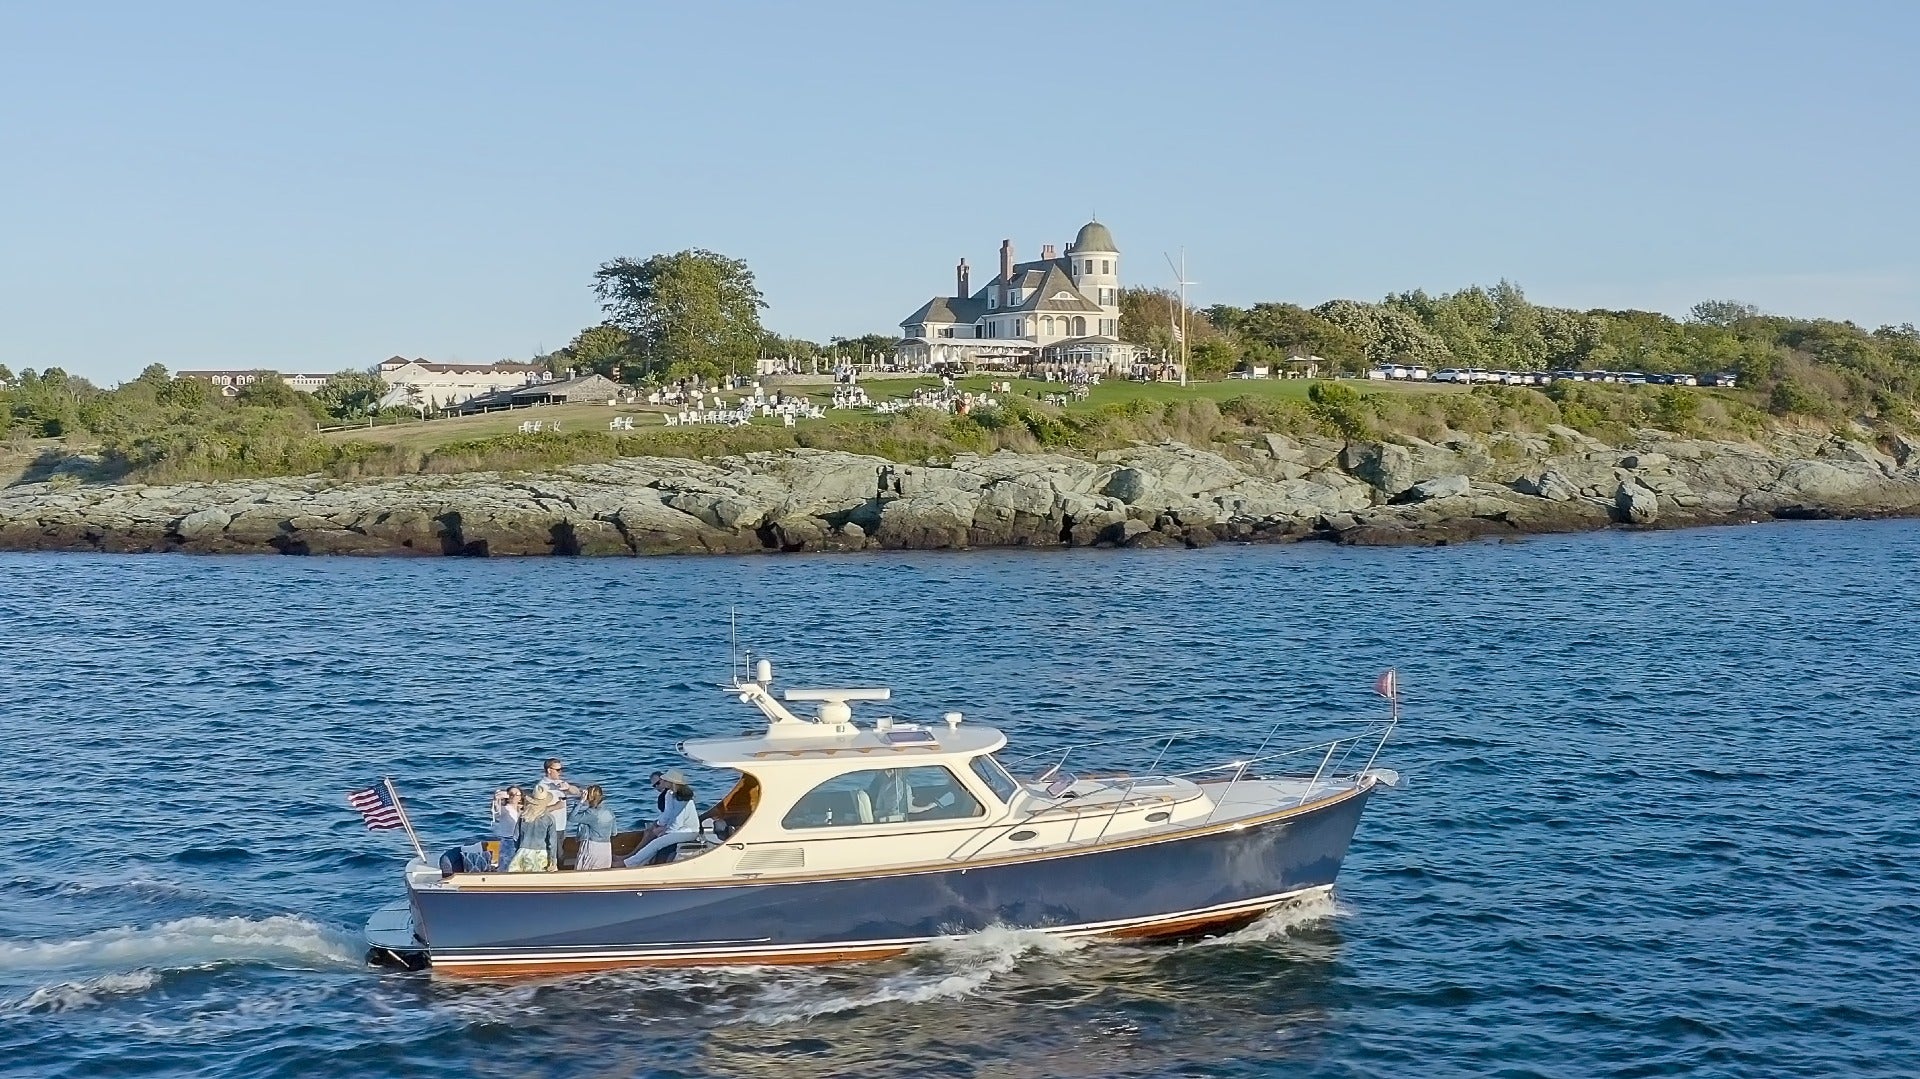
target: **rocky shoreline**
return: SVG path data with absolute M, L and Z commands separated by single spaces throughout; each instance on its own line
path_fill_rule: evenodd
M 1279 435 L 1203 450 L 1172 442 L 1104 452 L 1092 459 L 1006 452 L 919 465 L 839 452 L 795 450 L 705 460 L 633 458 L 530 475 L 480 473 L 351 480 L 311 477 L 171 485 L 91 484 L 64 477 L 0 489 L 0 550 L 482 556 L 605 555 L 1017 547 L 1199 547 L 1221 542 L 1327 540 L 1351 544 L 1436 544 L 1482 537 L 1629 527 L 1672 527 L 1778 518 L 1870 517 L 1920 514 L 1920 442 L 1905 436 L 1776 436 L 1767 444 L 1689 439 L 1657 431 L 1638 432 L 1631 446 L 1609 446 L 1562 426 L 1543 433 L 1386 442 L 1294 439 Z

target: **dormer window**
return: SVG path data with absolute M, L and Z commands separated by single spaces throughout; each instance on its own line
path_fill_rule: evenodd
M 1017 288 L 1012 288 L 1009 293 L 1009 306 L 1018 306 L 1023 301 L 1023 293 L 1021 289 Z
M 990 310 L 997 309 L 997 290 L 989 290 L 988 299 L 988 305 Z

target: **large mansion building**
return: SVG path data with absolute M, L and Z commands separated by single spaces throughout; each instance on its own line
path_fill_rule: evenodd
M 999 274 L 977 291 L 970 287 L 968 262 L 962 258 L 957 267 L 954 293 L 933 298 L 903 321 L 902 359 L 913 365 L 951 363 L 970 367 L 986 365 L 1050 365 L 1120 372 L 1129 369 L 1138 358 L 1139 349 L 1119 339 L 1119 253 L 1108 227 L 1094 220 L 1083 226 L 1062 254 L 1051 244 L 1043 245 L 1038 261 L 1016 262 L 1011 241 L 1002 241 Z

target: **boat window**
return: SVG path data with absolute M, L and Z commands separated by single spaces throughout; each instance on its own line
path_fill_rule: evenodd
M 1010 802 L 1018 788 L 1016 783 L 1000 764 L 991 755 L 980 755 L 970 761 L 971 769 L 1002 802 Z
M 801 798 L 783 817 L 782 826 L 788 829 L 847 826 L 877 823 L 906 823 L 982 816 L 985 810 L 948 769 L 937 765 L 910 768 L 874 769 L 846 773 L 818 785 Z

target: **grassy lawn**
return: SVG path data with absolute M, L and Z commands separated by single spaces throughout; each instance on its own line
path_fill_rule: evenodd
M 522 422 L 537 420 L 550 432 L 557 421 L 561 433 L 607 431 L 608 420 L 618 416 L 633 416 L 636 436 L 652 430 L 665 431 L 664 406 L 617 406 L 580 404 L 541 406 L 470 416 L 426 420 L 369 428 L 352 428 L 329 432 L 324 437 L 340 441 L 363 441 L 423 452 L 453 442 L 518 433 Z M 1305 400 L 1309 380 L 1228 380 L 1179 384 L 1107 380 L 1094 387 L 1088 400 L 1067 406 L 1074 412 L 1131 400 L 1145 400 L 1160 403 L 1184 400 L 1210 400 L 1217 403 L 1241 397 L 1276 400 Z M 875 402 L 908 398 L 914 391 L 937 389 L 941 381 L 932 375 L 867 379 L 860 384 Z M 1433 393 L 1464 392 L 1464 387 L 1424 384 L 1347 381 L 1361 392 Z M 1012 378 L 1012 396 L 1034 399 L 1069 391 L 1064 384 Z M 801 420 L 802 425 L 846 425 L 871 421 L 875 415 L 865 410 L 829 410 L 823 420 Z M 959 379 L 959 389 L 986 394 L 991 383 L 1009 381 L 1005 376 L 982 376 Z M 821 404 L 830 399 L 833 386 L 780 387 L 789 395 L 804 394 Z M 779 426 L 778 419 L 758 418 L 755 426 Z

